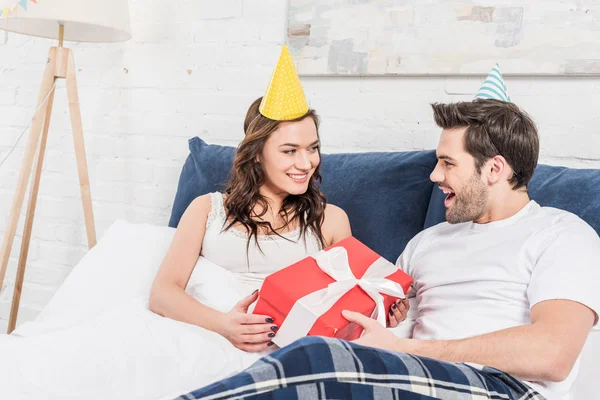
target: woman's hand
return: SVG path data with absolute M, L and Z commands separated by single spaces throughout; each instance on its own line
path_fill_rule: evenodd
M 253 294 L 239 301 L 232 310 L 224 314 L 222 319 L 219 323 L 217 332 L 230 341 L 235 347 L 248 352 L 258 352 L 274 344 L 271 341 L 279 327 L 274 324 L 273 318 L 263 315 L 255 315 L 247 313 L 249 306 L 257 300 L 258 296 L 258 289 Z
M 399 299 L 394 302 L 390 308 L 389 313 L 388 327 L 393 328 L 397 326 L 406 319 L 408 311 L 409 311 L 410 307 L 408 298 L 407 297 L 403 299 Z

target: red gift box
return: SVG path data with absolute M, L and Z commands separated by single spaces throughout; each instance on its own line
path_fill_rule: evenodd
M 354 237 L 349 237 L 312 256 L 306 258 L 268 276 L 263 283 L 258 301 L 253 313 L 271 316 L 280 328 L 273 341 L 281 347 L 306 335 L 317 335 L 352 340 L 357 339 L 362 333 L 362 328 L 348 322 L 341 314 L 342 310 L 355 311 L 372 318 L 375 309 L 380 310 L 378 320 L 384 323 L 391 305 L 399 297 L 408 292 L 413 279 L 373 251 Z M 380 299 L 377 304 L 372 296 Z M 370 290 L 371 296 L 364 290 Z

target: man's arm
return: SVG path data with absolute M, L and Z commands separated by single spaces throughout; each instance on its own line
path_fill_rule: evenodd
M 349 320 L 357 323 L 365 328 L 365 334 L 356 343 L 369 346 L 408 353 L 451 362 L 472 362 L 493 367 L 525 380 L 563 381 L 569 374 L 582 349 L 588 334 L 595 321 L 595 313 L 588 307 L 578 302 L 567 300 L 548 300 L 536 304 L 531 310 L 531 324 L 519 326 L 465 339 L 444 341 L 430 340 L 399 339 L 376 322 L 360 314 L 345 311 L 344 316 Z

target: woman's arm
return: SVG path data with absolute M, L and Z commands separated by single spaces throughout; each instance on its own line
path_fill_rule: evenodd
M 348 217 L 344 210 L 332 204 L 327 204 L 325 211 L 325 217 L 322 226 L 322 234 L 327 246 L 334 244 L 352 235 L 350 224 Z
M 149 305 L 150 310 L 160 315 L 188 323 L 194 324 L 213 331 L 217 331 L 221 313 L 196 301 L 192 296 L 184 291 L 199 256 L 204 235 L 207 219 L 211 204 L 209 194 L 197 198 L 189 205 L 182 217 L 171 244 L 155 278 L 151 291 Z
M 195 199 L 186 210 L 182 217 L 170 247 L 156 276 L 151 291 L 149 305 L 150 310 L 162 316 L 202 327 L 215 332 L 225 337 L 235 346 L 246 351 L 259 351 L 268 346 L 271 338 L 269 334 L 273 333 L 271 319 L 267 316 L 247 314 L 248 306 L 257 299 L 257 292 L 243 299 L 229 313 L 222 313 L 200 303 L 185 291 L 188 282 L 199 256 L 205 232 L 206 223 L 211 206 L 210 195 L 205 195 Z

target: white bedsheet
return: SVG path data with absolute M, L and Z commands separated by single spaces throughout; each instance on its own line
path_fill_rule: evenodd
M 156 399 L 171 398 L 203 386 L 241 370 L 260 358 L 261 354 L 246 353 L 233 347 L 228 341 L 219 335 L 196 326 L 161 317 L 147 310 L 147 297 L 139 297 L 79 324 L 60 329 L 49 330 L 44 324 L 35 322 L 23 327 L 24 337 L 0 335 L 0 399 L 121 399 Z M 225 311 L 247 293 L 237 293 L 240 288 L 232 274 L 200 258 L 186 289 L 209 306 Z

